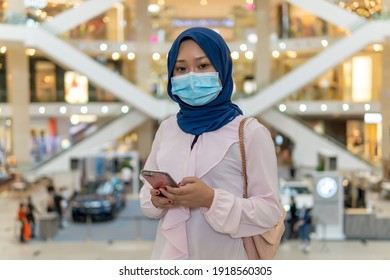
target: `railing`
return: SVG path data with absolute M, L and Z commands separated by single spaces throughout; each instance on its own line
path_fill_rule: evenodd
M 367 163 L 368 164 L 377 168 L 381 166 L 381 162 L 376 162 L 372 160 L 358 154 L 356 154 L 347 149 L 347 145 L 343 143 L 336 139 L 336 137 L 332 136 L 330 132 L 328 130 L 327 132 L 323 134 L 318 132 L 314 130 L 310 124 L 298 115 L 290 114 L 286 113 L 290 116 L 289 117 L 300 123 L 310 130 L 314 133 L 321 136 L 321 137 L 325 138 L 329 141 L 341 148 L 347 151 L 354 157 L 357 159 Z M 279 110 L 276 107 L 275 110 Z
M 60 150 L 55 151 L 53 154 L 49 155 L 49 157 L 45 158 L 38 162 L 35 163 L 31 166 L 33 170 L 34 169 L 38 168 L 44 165 L 49 163 L 53 160 L 59 157 L 69 149 L 83 142 L 83 141 L 97 133 L 98 130 L 110 125 L 112 123 L 117 120 L 118 117 L 121 117 L 121 115 L 118 116 L 113 118 L 107 121 L 102 123 L 99 125 L 91 125 L 86 127 L 83 131 L 79 132 L 79 135 L 84 134 L 83 136 L 78 138 L 71 142 L 71 145 L 64 149 L 60 147 Z

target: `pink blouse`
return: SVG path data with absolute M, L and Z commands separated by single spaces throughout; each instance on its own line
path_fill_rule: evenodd
M 160 219 L 154 247 L 152 254 L 152 259 L 247 259 L 241 237 L 263 233 L 275 225 L 281 216 L 281 207 L 279 202 L 278 179 L 277 165 L 274 145 L 268 130 L 255 119 L 248 120 L 245 127 L 245 145 L 247 161 L 248 187 L 248 199 L 243 198 L 243 183 L 241 159 L 239 146 L 238 127 L 243 116 L 240 115 L 219 130 L 201 134 L 191 151 L 190 147 L 195 135 L 185 134 L 177 124 L 176 115 L 162 122 L 156 134 L 149 157 L 146 162 L 144 169 L 167 171 L 179 183 L 183 177 L 194 176 L 200 178 L 209 186 L 215 189 L 214 199 L 210 208 L 191 209 L 183 207 L 178 207 L 167 210 L 157 208 L 151 203 L 150 194 L 150 185 L 146 184 L 141 188 L 140 195 L 141 209 L 146 216 L 155 219 Z

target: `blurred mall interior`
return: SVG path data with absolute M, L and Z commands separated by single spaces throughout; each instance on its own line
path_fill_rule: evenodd
M 255 117 L 269 129 L 275 144 L 281 181 L 281 190 L 292 190 L 291 179 L 306 185 L 312 201 L 313 212 L 313 240 L 335 242 L 334 248 L 341 259 L 344 255 L 337 248 L 351 248 L 339 242 L 353 241 L 367 249 L 367 242 L 390 240 L 390 0 L 185 0 L 0 0 L 0 207 L 2 258 L 32 258 L 46 246 L 83 242 L 87 244 L 125 242 L 123 246 L 141 258 L 147 258 L 156 224 L 144 217 L 139 211 L 137 196 L 141 183 L 138 176 L 148 154 L 157 128 L 161 121 L 177 112 L 178 108 L 169 98 L 166 92 L 167 79 L 166 56 L 172 42 L 179 33 L 189 27 L 202 26 L 214 29 L 225 38 L 231 51 L 235 87 L 233 98 L 247 116 Z M 125 165 L 131 169 L 131 184 L 126 186 L 126 205 L 113 221 L 98 223 L 74 223 L 70 209 L 77 203 L 72 200 L 83 186 L 83 182 L 118 174 Z M 31 195 L 38 208 L 38 236 L 27 247 L 18 243 L 16 215 L 18 204 Z M 65 202 L 64 228 L 43 233 L 43 225 L 49 221 L 46 211 L 48 180 L 60 189 Z M 300 252 L 298 245 L 286 237 L 282 258 L 294 258 L 294 251 Z M 373 249 L 368 258 L 390 258 L 384 253 L 386 241 Z M 84 258 L 112 258 L 112 255 L 97 255 Z M 147 244 L 144 253 L 137 252 L 137 245 L 143 246 Z M 295 258 L 310 258 L 310 254 L 300 254 Z M 62 258 L 58 255 L 45 255 L 49 258 Z

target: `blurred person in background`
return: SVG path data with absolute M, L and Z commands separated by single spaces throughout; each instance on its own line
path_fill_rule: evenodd
M 295 223 L 296 223 L 298 219 L 297 212 L 297 208 L 295 198 L 294 196 L 291 196 L 290 212 L 289 223 L 290 234 L 289 238 L 292 239 L 298 238 L 297 237 L 297 232 L 295 229 Z
M 32 198 L 33 197 L 29 196 L 27 198 L 27 210 L 26 217 L 30 225 L 31 231 L 31 238 L 35 238 L 36 228 L 35 213 L 39 213 L 38 209 L 37 209 L 32 200 Z
M 300 243 L 300 247 L 304 253 L 309 253 L 311 249 L 310 245 L 311 241 L 310 235 L 311 233 L 312 226 L 311 209 L 305 206 L 299 211 L 299 218 L 296 224 L 296 228 L 298 232 L 298 236 Z
M 28 210 L 25 204 L 26 203 L 21 202 L 19 203 L 18 214 L 18 220 L 20 223 L 20 234 L 19 239 L 21 243 L 23 243 L 29 240 L 31 236 L 30 226 L 27 218 L 27 214 Z

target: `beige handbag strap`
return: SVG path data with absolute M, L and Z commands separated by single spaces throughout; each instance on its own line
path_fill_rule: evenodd
M 246 169 L 246 156 L 245 152 L 244 135 L 244 130 L 245 122 L 246 122 L 248 118 L 246 116 L 245 118 L 241 120 L 239 127 L 239 139 L 240 149 L 242 161 L 242 174 L 244 181 L 244 188 L 243 197 L 246 198 L 248 197 L 247 186 L 248 188 L 248 181 Z

